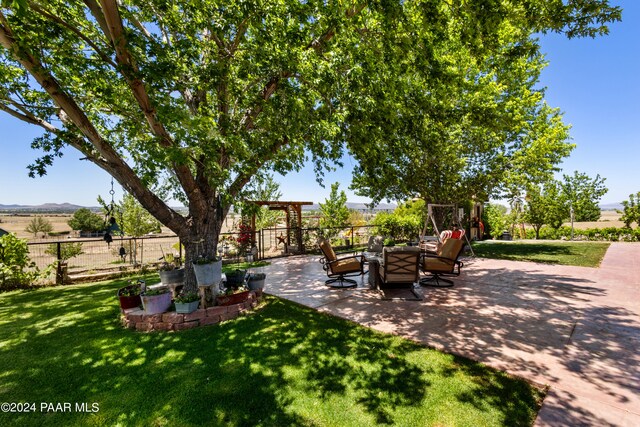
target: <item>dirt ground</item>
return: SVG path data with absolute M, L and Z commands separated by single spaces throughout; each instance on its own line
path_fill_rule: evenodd
M 615 211 L 601 211 L 601 216 L 599 221 L 591 222 L 574 222 L 574 228 L 584 230 L 582 229 L 594 228 L 617 227 L 624 227 L 624 222 L 620 221 L 621 214 Z M 569 226 L 571 225 L 570 222 L 563 225 Z
M 69 227 L 68 222 L 71 218 L 73 214 L 14 214 L 0 213 L 0 228 L 1 228 L 11 233 L 15 233 L 20 238 L 26 239 L 30 242 L 38 242 L 50 240 L 59 240 L 69 237 L 78 237 L 78 234 Z M 34 216 L 41 216 L 48 220 L 52 224 L 54 233 L 70 233 L 54 236 L 44 236 L 39 232 L 37 237 L 25 230 Z M 232 228 L 234 219 L 231 216 L 223 225 L 223 232 L 229 231 Z M 172 231 L 163 226 L 160 235 L 173 235 Z

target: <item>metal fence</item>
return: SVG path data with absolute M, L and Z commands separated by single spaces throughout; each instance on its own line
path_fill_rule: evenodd
M 144 267 L 154 268 L 169 253 L 182 257 L 182 247 L 176 235 L 161 235 L 140 237 L 117 237 L 108 245 L 103 239 L 85 238 L 32 242 L 28 244 L 31 259 L 40 270 L 52 265 L 57 265 L 56 279 L 57 283 L 64 282 L 66 276 L 85 277 L 99 276 L 103 273 L 134 270 Z M 265 259 L 302 253 L 315 252 L 318 236 L 329 236 L 333 245 L 338 249 L 351 248 L 366 245 L 373 226 L 347 226 L 336 228 L 311 228 L 289 229 L 282 227 L 263 229 L 256 231 L 253 239 L 257 249 L 257 259 Z M 242 257 L 234 243 L 240 233 L 221 233 L 220 238 L 219 253 L 224 259 L 235 261 Z M 80 253 L 66 260 L 67 245 L 79 246 Z M 295 241 L 286 239 L 287 232 L 302 235 L 302 248 Z

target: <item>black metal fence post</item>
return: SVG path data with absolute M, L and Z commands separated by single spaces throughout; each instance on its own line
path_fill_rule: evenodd
M 57 260 L 56 265 L 56 285 L 64 285 L 64 270 L 62 262 L 61 243 L 62 242 L 56 242 L 56 256 Z

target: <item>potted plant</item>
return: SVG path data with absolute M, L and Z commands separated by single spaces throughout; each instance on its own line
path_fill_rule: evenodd
M 239 288 L 244 282 L 246 276 L 247 270 L 236 269 L 226 273 L 226 286 L 235 289 Z
M 185 314 L 190 313 L 198 309 L 199 302 L 200 297 L 197 292 L 181 292 L 174 300 L 175 305 L 176 313 L 181 313 Z
M 141 296 L 143 307 L 146 314 L 157 314 L 166 312 L 169 308 L 171 304 L 171 295 L 169 289 L 163 286 L 151 289 L 147 289 Z
M 184 284 L 184 268 L 181 268 L 180 258 L 172 254 L 167 254 L 162 257 L 163 261 L 159 267 L 159 272 L 161 283 L 166 286 L 177 284 Z
M 122 310 L 134 308 L 139 307 L 142 303 L 140 293 L 141 295 L 141 284 L 136 282 L 117 290 L 117 295 L 119 299 L 120 306 Z
M 240 286 L 240 287 L 236 289 L 229 287 L 227 287 L 225 291 L 216 297 L 216 301 L 217 305 L 224 306 L 238 304 L 247 300 L 249 296 L 250 290 L 244 286 Z
M 201 256 L 192 262 L 196 279 L 199 286 L 210 286 L 220 282 L 222 275 L 222 259 L 215 257 L 209 257 Z
M 266 277 L 266 273 L 251 273 L 248 277 L 248 288 L 251 290 L 261 290 L 263 289 Z

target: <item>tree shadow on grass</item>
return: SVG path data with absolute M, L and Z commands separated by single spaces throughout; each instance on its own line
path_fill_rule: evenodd
M 341 417 L 357 417 L 350 423 L 366 425 L 403 423 L 395 411 L 399 408 L 420 408 L 431 391 L 431 380 L 441 368 L 434 365 L 417 363 L 412 357 L 425 348 L 411 342 L 380 334 L 345 321 L 281 300 L 269 297 L 265 308 L 248 316 L 218 325 L 174 333 L 136 333 L 119 327 L 115 290 L 126 281 L 15 293 L 1 295 L 0 365 L 7 367 L 1 375 L 0 401 L 77 402 L 99 402 L 99 413 L 0 414 L 0 425 L 136 424 L 185 425 L 300 425 L 341 423 Z M 507 383 L 481 388 L 492 406 L 500 408 L 512 405 L 513 395 L 503 396 Z M 347 415 L 346 409 L 331 408 L 328 413 L 314 412 L 309 402 L 322 402 L 343 399 L 355 412 Z M 464 359 L 445 356 L 456 363 L 449 375 L 461 369 L 473 372 L 474 363 Z M 532 390 L 522 389 L 517 400 L 523 401 L 532 396 Z M 496 373 L 484 368 L 477 372 L 478 379 L 487 375 L 495 378 Z M 507 423 L 520 414 L 506 412 Z M 470 398 L 463 394 L 458 399 L 464 403 Z

